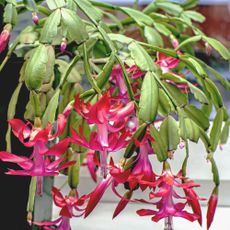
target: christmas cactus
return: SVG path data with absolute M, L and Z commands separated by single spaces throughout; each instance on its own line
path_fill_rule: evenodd
M 0 36 L 0 53 L 9 46 L 6 56 L 0 66 L 1 71 L 13 53 L 24 58 L 17 86 L 9 102 L 8 113 L 8 130 L 6 134 L 7 149 L 0 152 L 0 160 L 17 164 L 21 169 L 17 170 L 9 169 L 7 174 L 14 175 L 31 176 L 31 182 L 28 198 L 28 222 L 43 229 L 71 230 L 70 219 L 82 216 L 87 217 L 94 209 L 100 201 L 107 188 L 111 187 L 114 195 L 121 199 L 111 216 L 115 217 L 121 213 L 130 202 L 149 205 L 149 209 L 136 210 L 137 216 L 150 216 L 153 222 L 165 219 L 165 230 L 173 229 L 173 217 L 179 217 L 202 224 L 201 198 L 195 190 L 199 185 L 187 177 L 186 171 L 189 166 L 189 143 L 201 141 L 205 147 L 207 154 L 207 160 L 213 175 L 213 193 L 204 201 L 208 204 L 206 225 L 208 230 L 212 223 L 218 201 L 218 189 L 220 182 L 215 159 L 215 150 L 227 142 L 230 119 L 221 95 L 212 79 L 217 78 L 226 89 L 230 91 L 230 83 L 214 69 L 195 56 L 194 47 L 198 44 L 211 55 L 215 52 L 226 61 L 230 61 L 230 53 L 218 40 L 206 36 L 198 27 L 206 18 L 192 9 L 196 4 L 197 0 L 188 0 L 178 5 L 168 0 L 157 0 L 140 10 L 136 1 L 133 7 L 119 6 L 92 0 L 25 0 L 21 1 L 6 0 L 1 2 L 4 6 L 4 28 Z M 65 175 L 69 185 L 69 195 L 63 196 L 60 188 L 52 187 L 52 196 L 54 204 L 60 208 L 59 217 L 53 220 L 37 221 L 33 219 L 35 196 L 43 196 L 43 177 L 55 177 L 60 174 Z M 80 171 L 85 165 L 89 169 L 92 179 L 96 184 L 94 189 L 86 194 L 78 195 L 78 188 L 81 184 Z M 17 23 L 17 16 L 24 12 L 30 12 L 31 24 L 25 27 L 14 40 L 10 40 L 11 33 Z M 26 99 L 18 96 L 23 85 L 30 92 L 23 120 L 15 117 L 17 101 Z M 11 132 L 18 138 L 21 144 L 31 149 L 31 156 L 11 152 Z M 172 171 L 174 153 L 179 148 L 184 150 L 183 163 L 179 172 Z M 158 176 L 153 165 L 154 160 L 162 164 L 162 173 Z M 135 196 L 136 189 L 147 194 L 145 199 Z M 113 157 L 119 152 L 124 154 L 117 163 Z M 209 122 L 211 112 L 215 114 L 213 122 Z M 117 187 L 123 187 L 124 193 L 120 194 Z M 133 33 L 134 29 L 138 35 L 136 39 Z

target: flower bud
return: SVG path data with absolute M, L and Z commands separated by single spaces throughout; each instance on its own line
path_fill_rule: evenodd
M 179 148 L 182 149 L 184 149 L 185 145 L 185 143 L 182 139 L 179 144 Z
M 32 19 L 34 23 L 34 24 L 38 25 L 39 21 L 39 18 L 36 12 L 33 12 L 32 15 Z
M 208 203 L 207 218 L 207 229 L 209 229 L 213 221 L 217 205 L 218 201 L 218 187 L 215 187 L 212 193 L 212 194 L 209 199 Z
M 222 152 L 224 148 L 224 144 L 219 144 L 219 148 Z
M 179 43 L 177 39 L 172 35 L 170 37 L 173 48 L 177 48 L 179 45 Z
M 210 56 L 212 51 L 212 47 L 206 42 L 205 43 L 205 50 L 207 55 Z
M 0 35 L 0 53 L 4 51 L 8 44 L 10 37 L 10 33 L 12 29 L 12 25 L 10 24 L 6 24 L 3 30 Z
M 61 44 L 60 45 L 60 49 L 61 53 L 64 53 L 65 51 L 67 46 L 67 42 L 66 38 L 63 38 Z
M 32 212 L 28 212 L 27 217 L 27 221 L 30 226 L 32 225 L 32 221 L 33 217 Z

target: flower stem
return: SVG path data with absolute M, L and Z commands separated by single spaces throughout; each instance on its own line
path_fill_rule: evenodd
M 164 219 L 164 223 L 165 227 L 164 225 L 164 230 L 173 230 L 173 217 L 171 216 L 169 216 Z

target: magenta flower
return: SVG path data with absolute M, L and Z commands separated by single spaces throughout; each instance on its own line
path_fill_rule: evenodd
M 10 33 L 12 29 L 12 25 L 10 24 L 6 24 L 4 28 L 0 35 L 0 53 L 4 51 L 8 44 L 10 37 Z
M 180 62 L 181 61 L 173 57 L 168 56 L 162 53 L 159 53 L 158 51 L 157 55 L 157 59 L 156 64 L 158 64 L 162 70 L 163 74 L 164 73 L 170 72 L 170 69 L 176 68 L 179 64 Z
M 122 97 L 127 95 L 127 90 L 124 79 L 123 73 L 121 68 L 120 65 L 116 64 L 113 68 L 110 76 L 110 81 L 114 83 L 115 85 L 119 90 L 120 96 Z
M 59 189 L 58 189 L 54 187 L 53 186 L 52 191 L 53 200 L 56 206 L 60 207 L 61 209 L 60 214 L 59 212 L 60 217 L 55 220 L 51 221 L 39 222 L 34 222 L 34 224 L 38 226 L 42 226 L 45 230 L 49 230 L 53 229 L 54 226 L 56 226 L 55 229 L 62 230 L 71 230 L 70 221 L 70 220 L 73 216 L 75 217 L 79 217 L 83 215 L 84 213 L 84 208 L 82 208 L 86 200 L 87 198 L 88 200 L 88 195 L 83 195 L 83 196 L 79 198 L 77 191 L 73 190 L 72 189 L 69 196 L 66 196 L 64 198 Z M 78 213 L 80 214 L 75 214 Z
M 153 151 L 148 141 L 149 141 L 146 134 L 145 138 L 143 138 L 141 142 L 136 141 L 135 139 L 135 143 L 139 148 L 139 152 L 137 158 L 134 163 L 135 164 L 132 168 L 131 172 L 127 180 L 127 182 L 129 185 L 130 190 L 132 190 L 138 185 L 140 185 L 141 190 L 143 191 L 155 181 L 155 175 L 152 169 L 152 166 L 149 157 L 150 154 L 153 154 Z
M 116 92 L 117 88 L 119 92 L 117 96 L 116 97 L 120 99 L 125 103 L 127 103 L 129 102 L 129 98 L 127 90 L 124 79 L 123 72 L 120 66 L 120 65 L 115 64 L 113 68 L 111 73 L 110 80 L 112 86 L 111 86 L 109 90 L 111 94 L 117 93 Z M 142 72 L 136 65 L 131 66 L 125 65 L 125 67 L 130 79 L 136 79 L 144 76 L 146 72 Z M 136 100 L 139 100 L 138 89 L 139 82 L 135 81 L 131 81 L 131 86 L 134 93 L 134 96 Z
M 135 65 L 131 65 L 133 66 L 126 66 L 126 68 L 127 72 L 131 75 L 129 77 L 132 79 L 137 79 L 144 76 L 145 74 L 146 73 L 142 71 Z
M 105 150 L 105 147 L 100 143 L 99 134 L 93 130 L 90 135 L 89 142 L 83 135 L 83 131 L 81 127 L 80 126 L 79 134 L 74 130 L 72 128 L 72 139 L 71 139 L 74 143 L 90 149 L 96 151 L 101 151 L 101 152 Z M 126 131 L 123 131 L 123 133 L 118 132 L 116 133 L 110 133 L 108 136 L 108 147 L 106 147 L 106 150 L 110 152 L 115 152 L 125 147 L 126 147 L 130 140 L 130 133 Z
M 43 176 L 54 176 L 59 174 L 58 171 L 67 167 L 74 164 L 74 161 L 63 163 L 66 159 L 60 156 L 67 150 L 69 143 L 70 139 L 68 138 L 63 140 L 49 148 L 47 145 L 49 140 L 53 140 L 60 135 L 63 131 L 65 127 L 67 117 L 70 110 L 66 109 L 63 114 L 59 114 L 57 121 L 57 131 L 54 133 L 52 133 L 52 125 L 48 124 L 46 128 L 43 129 L 32 126 L 29 122 L 26 124 L 18 119 L 13 119 L 9 121 L 13 132 L 18 139 L 27 147 L 33 147 L 33 151 L 31 157 L 18 156 L 14 154 L 6 152 L 0 152 L 0 159 L 3 161 L 15 163 L 19 165 L 23 170 L 14 170 L 10 169 L 6 174 L 12 175 L 31 176 L 37 176 L 37 193 L 42 196 L 43 182 Z M 56 157 L 56 159 L 51 161 L 49 158 L 51 156 Z
M 87 217 L 93 210 L 99 202 L 106 190 L 110 185 L 112 185 L 112 189 L 115 194 L 117 195 L 115 188 L 118 184 L 124 184 L 127 180 L 130 173 L 130 170 L 125 170 L 121 167 L 115 165 L 112 159 L 111 159 L 109 167 L 109 173 L 106 178 L 103 179 L 97 186 L 94 190 L 94 191 L 90 193 L 89 200 L 85 210 L 85 217 Z M 116 211 L 119 212 L 119 211 L 120 210 Z
M 38 222 L 34 222 L 34 224 L 38 226 L 43 227 L 44 230 L 53 230 L 54 228 L 54 226 L 56 226 L 55 229 L 58 230 L 71 230 L 70 222 L 70 218 L 63 216 L 60 217 L 55 220 L 51 221 Z
M 45 158 L 44 156 L 55 156 L 59 157 L 67 150 L 69 143 L 69 139 L 64 139 L 64 140 L 56 144 L 49 149 L 45 152 L 41 152 L 39 148 L 45 148 L 42 143 L 38 143 L 38 144 L 34 146 L 34 149 L 32 154 L 29 158 L 22 156 L 17 156 L 17 155 L 6 152 L 0 152 L 0 159 L 3 161 L 8 162 L 12 162 L 18 164 L 24 170 L 15 170 L 9 169 L 9 171 L 5 173 L 7 174 L 12 175 L 32 176 L 36 176 L 40 177 L 45 176 L 54 176 L 59 174 L 58 171 L 69 166 L 73 164 L 75 162 L 71 162 L 65 163 L 60 166 L 60 162 L 61 164 L 65 159 L 66 158 L 61 158 L 56 160 L 50 161 L 49 158 Z
M 217 187 L 213 190 L 212 194 L 209 199 L 208 203 L 207 218 L 207 229 L 209 229 L 210 228 L 213 221 L 217 205 L 218 201 L 218 187 Z
M 63 162 L 67 159 L 60 156 L 67 150 L 69 143 L 69 139 L 64 139 L 64 140 L 56 144 L 47 150 L 47 148 L 43 142 L 39 141 L 34 145 L 33 153 L 30 157 L 18 156 L 14 154 L 6 152 L 0 152 L 0 158 L 2 161 L 15 163 L 20 166 L 23 170 L 16 170 L 10 169 L 5 173 L 11 175 L 30 176 L 37 176 L 37 193 L 42 196 L 43 180 L 43 176 L 55 176 L 59 174 L 59 171 L 72 165 L 76 162 L 72 161 L 64 163 Z M 59 157 L 55 160 L 51 161 L 47 156 L 54 156 Z
M 200 225 L 202 226 L 202 214 L 201 207 L 199 201 L 200 200 L 205 200 L 207 199 L 199 198 L 195 191 L 191 188 L 186 188 L 188 189 L 184 189 L 185 194 L 187 198 L 187 203 L 188 201 L 189 207 L 190 205 L 192 209 L 194 214 L 196 214 L 198 217 L 198 219 L 197 219 Z
M 107 151 L 116 151 L 126 146 L 127 144 L 127 138 L 129 135 L 129 131 L 123 131 L 126 127 L 126 123 L 134 112 L 134 102 L 130 102 L 125 104 L 120 100 L 112 97 L 109 92 L 100 97 L 100 98 L 93 106 L 89 103 L 85 103 L 79 99 L 79 95 L 76 96 L 75 103 L 74 105 L 76 110 L 80 115 L 86 119 L 89 124 L 96 124 L 97 128 L 97 132 L 92 132 L 90 137 L 90 141 L 85 140 L 83 136 L 81 131 L 79 137 L 77 133 L 73 131 L 73 141 L 77 144 L 84 146 L 91 149 L 100 151 L 100 162 L 102 174 L 105 178 L 107 173 L 106 167 L 107 163 Z
M 164 169 L 161 176 L 156 180 L 154 188 L 159 187 L 158 191 L 150 192 L 150 199 L 157 198 L 161 199 L 155 203 L 157 210 L 142 209 L 137 211 L 137 214 L 141 216 L 152 215 L 152 221 L 158 222 L 160 219 L 174 216 L 175 217 L 181 217 L 186 219 L 190 221 L 194 221 L 199 219 L 198 213 L 190 213 L 184 210 L 187 202 L 183 203 L 179 202 L 175 203 L 174 199 L 184 199 L 189 200 L 190 204 L 194 202 L 194 196 L 190 197 L 182 197 L 175 191 L 173 187 L 175 186 L 179 188 L 187 189 L 191 189 L 197 185 L 192 181 L 181 183 L 178 182 L 177 179 L 183 179 L 181 175 L 174 176 L 169 169 L 169 165 L 165 161 L 164 165 Z M 187 192 L 187 196 L 191 195 Z

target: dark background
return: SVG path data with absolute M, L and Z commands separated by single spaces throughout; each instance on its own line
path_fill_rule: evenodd
M 1 229 L 10 230 L 27 230 L 31 229 L 27 223 L 26 218 L 27 215 L 26 210 L 29 182 L 30 184 L 30 177 L 25 177 L 5 175 L 4 172 L 7 171 L 7 168 L 12 168 L 16 169 L 16 166 L 14 164 L 2 162 L 0 160 L 0 208 L 1 212 L 0 216 L 1 222 Z M 5 135 L 7 128 L 7 110 L 10 99 L 13 92 L 16 87 L 20 69 L 22 64 L 22 59 L 17 58 L 13 55 L 8 62 L 0 74 L 0 151 L 5 150 Z M 17 106 L 17 112 L 16 117 L 22 118 L 25 106 L 24 104 L 26 100 L 23 99 L 28 96 L 24 87 L 19 97 L 19 102 Z M 25 149 L 14 137 L 13 141 L 12 152 L 20 155 L 29 154 L 31 150 Z M 2 31 L 2 13 L 3 11 L 1 6 L 0 11 L 0 31 Z M 0 63 L 1 63 L 7 51 L 4 51 L 0 56 Z

